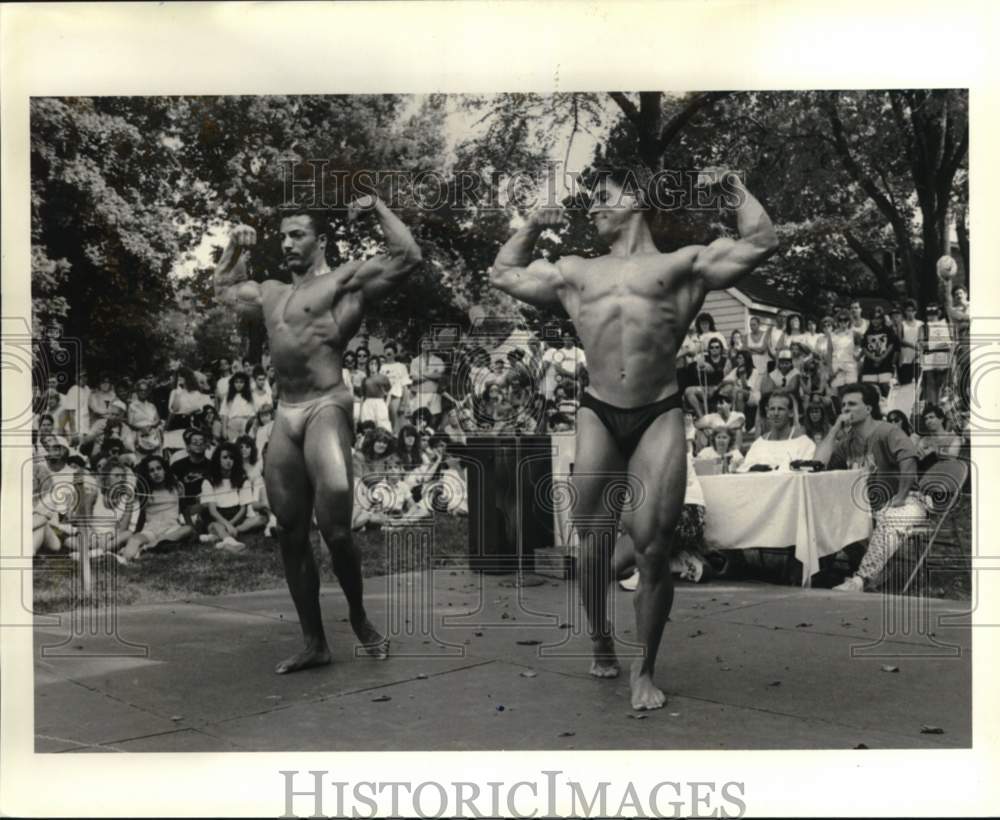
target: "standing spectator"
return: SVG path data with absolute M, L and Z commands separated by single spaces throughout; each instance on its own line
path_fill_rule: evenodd
M 875 525 L 866 551 L 856 574 L 834 589 L 842 591 L 860 591 L 880 573 L 899 545 L 901 533 L 927 516 L 917 494 L 917 460 L 914 445 L 902 430 L 891 424 L 876 419 L 879 409 L 878 391 L 870 384 L 846 385 L 841 392 L 842 412 L 821 445 L 817 449 L 815 458 L 833 469 L 864 468 L 868 470 L 869 496 L 873 506 Z
M 406 389 L 410 383 L 409 369 L 397 359 L 398 348 L 396 342 L 390 341 L 383 346 L 384 361 L 379 371 L 389 379 L 390 387 L 388 399 L 388 405 L 390 421 L 393 430 L 398 429 L 401 424 L 401 406 Z
M 273 406 L 274 401 L 270 387 L 267 380 L 267 375 L 265 369 L 259 365 L 254 367 L 253 372 L 253 381 L 251 388 L 252 403 L 254 407 L 255 413 L 263 405 Z
M 163 542 L 174 542 L 183 540 L 192 534 L 193 529 L 182 520 L 180 513 L 181 486 L 163 458 L 159 456 L 148 456 L 136 468 L 137 482 L 136 493 L 140 507 L 140 517 L 137 532 L 128 539 L 121 557 L 123 563 L 135 558 L 143 551 L 150 549 Z
M 949 323 L 940 316 L 940 310 L 938 304 L 930 303 L 926 309 L 926 322 L 923 326 L 922 336 L 923 352 L 921 367 L 924 400 L 929 404 L 937 405 L 940 400 L 942 388 L 946 382 L 950 367 L 950 359 L 952 340 Z
M 894 371 L 896 357 L 900 348 L 900 342 L 895 332 L 887 321 L 882 307 L 875 307 L 872 318 L 862 338 L 863 355 L 861 383 L 876 383 L 883 399 L 888 397 Z
M 231 374 L 227 397 L 221 408 L 222 429 L 223 439 L 229 442 L 235 442 L 237 438 L 245 432 L 247 423 L 256 415 L 248 376 L 243 371 Z
M 743 334 L 739 329 L 734 329 L 730 335 L 729 344 L 729 350 L 730 354 L 739 353 L 745 350 L 745 346 Z
M 708 344 L 711 339 L 717 339 L 725 351 L 726 341 L 724 335 L 716 330 L 714 318 L 709 312 L 703 312 L 697 316 L 695 324 L 697 337 L 701 348 L 698 352 L 704 354 L 708 349 Z
M 421 353 L 411 361 L 410 370 L 411 388 L 411 412 L 416 412 L 424 408 L 429 412 L 435 425 L 442 411 L 441 398 L 439 392 L 439 382 L 443 379 L 445 372 L 445 364 L 434 352 L 432 338 L 421 338 Z
M 784 332 L 780 334 L 779 338 L 775 346 L 778 351 L 787 349 L 790 350 L 793 344 L 798 344 L 802 346 L 804 350 L 812 351 L 809 342 L 809 338 L 802 327 L 802 319 L 799 314 L 793 313 L 786 316 Z
M 253 502 L 252 488 L 244 470 L 239 450 L 233 442 L 222 442 L 216 450 L 211 459 L 208 479 L 203 482 L 200 499 L 203 510 L 203 516 L 208 533 L 199 538 L 204 543 L 217 543 L 216 548 L 234 552 L 242 552 L 247 547 L 235 537 L 240 533 L 240 525 L 246 521 L 249 507 Z
M 837 327 L 829 336 L 828 344 L 831 352 L 831 387 L 837 388 L 858 381 L 858 364 L 857 360 L 859 336 L 852 327 L 850 314 L 842 310 L 837 313 Z M 867 320 L 865 326 L 867 330 Z
M 90 405 L 91 390 L 88 384 L 88 375 L 85 369 L 78 373 L 76 381 L 67 391 L 64 398 L 63 418 L 60 429 L 73 437 L 81 436 L 89 430 L 90 420 Z
M 97 389 L 91 392 L 88 405 L 91 425 L 107 416 L 111 402 L 115 400 L 115 395 L 112 385 L 112 379 L 110 375 L 105 373 L 101 375 Z
M 214 388 L 214 397 L 216 406 L 221 407 L 228 395 L 231 370 L 230 360 L 221 357 L 216 364 L 216 369 L 217 377 Z
M 586 365 L 586 358 L 584 350 L 576 346 L 573 335 L 567 331 L 562 334 L 562 347 L 555 350 L 552 354 L 552 362 L 555 369 L 557 381 L 568 378 L 574 381 L 578 379 L 581 371 Z
M 746 347 L 753 357 L 754 370 L 762 376 L 768 372 L 773 353 L 772 344 L 772 326 L 762 327 L 760 320 L 757 316 L 751 316 L 749 320 L 749 334 L 746 340 Z
M 370 421 L 374 422 L 377 428 L 385 430 L 391 433 L 393 429 L 389 413 L 388 397 L 391 390 L 391 382 L 388 376 L 381 372 L 382 362 L 379 356 L 371 356 L 367 364 L 367 374 L 362 383 L 362 401 L 359 414 L 359 422 Z
M 862 308 L 859 301 L 855 300 L 849 304 L 850 326 L 853 332 L 859 337 L 863 336 L 867 330 L 870 322 L 863 316 Z
M 967 291 L 960 285 L 952 286 L 958 269 L 954 260 L 949 256 L 943 256 L 938 260 L 937 270 L 944 298 L 945 313 L 952 326 L 953 353 L 952 358 L 952 374 L 951 379 L 954 395 L 959 401 L 959 406 L 967 407 L 969 399 L 969 334 L 971 322 Z
M 804 335 L 807 347 L 814 353 L 819 353 L 819 343 L 823 336 L 817 329 L 817 320 L 813 317 L 808 317 L 805 321 L 805 331 Z

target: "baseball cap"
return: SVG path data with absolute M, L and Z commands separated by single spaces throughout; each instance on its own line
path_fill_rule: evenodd
M 780 362 L 780 360 L 793 360 L 793 356 L 791 351 L 787 349 L 778 352 L 777 358 Z
M 123 413 L 127 412 L 127 408 L 124 402 L 120 400 L 115 400 L 110 403 L 110 408 L 120 409 Z

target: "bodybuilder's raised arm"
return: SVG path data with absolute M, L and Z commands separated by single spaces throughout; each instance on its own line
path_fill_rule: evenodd
M 257 238 L 255 229 L 245 225 L 238 225 L 232 231 L 229 242 L 213 274 L 214 289 L 217 300 L 234 308 L 241 314 L 246 316 L 261 317 L 261 292 L 259 283 L 250 280 L 246 268 L 246 261 L 249 249 L 256 244 Z
M 703 174 L 704 181 L 721 183 L 725 191 L 739 197 L 739 204 L 736 209 L 739 239 L 721 238 L 700 249 L 694 260 L 694 273 L 701 277 L 707 290 L 723 289 L 731 286 L 774 254 L 778 248 L 778 239 L 771 221 L 760 202 L 753 197 L 735 174 L 728 172 L 708 171 Z
M 388 249 L 387 253 L 377 255 L 357 265 L 350 263 L 335 272 L 347 274 L 343 279 L 338 278 L 343 289 L 348 292 L 361 292 L 366 300 L 377 300 L 395 289 L 402 281 L 422 260 L 421 250 L 406 225 L 377 197 L 365 196 L 351 202 L 348 212 L 348 220 L 353 221 L 362 213 L 370 212 L 374 213 L 382 229 Z
M 500 249 L 490 273 L 490 281 L 493 286 L 520 300 L 539 307 L 553 306 L 560 303 L 559 293 L 566 283 L 558 266 L 544 259 L 531 260 L 537 239 L 545 229 L 558 227 L 565 219 L 563 208 L 543 208 L 533 213 L 522 227 L 518 229 Z

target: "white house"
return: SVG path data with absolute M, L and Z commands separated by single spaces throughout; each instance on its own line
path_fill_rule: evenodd
M 783 317 L 790 313 L 802 313 L 802 307 L 778 289 L 764 281 L 759 276 L 751 275 L 741 280 L 739 285 L 723 290 L 708 292 L 701 311 L 711 314 L 715 322 L 716 329 L 728 339 L 733 330 L 739 330 L 744 334 L 748 333 L 750 316 L 757 316 L 762 325 L 782 326 L 784 321 Z

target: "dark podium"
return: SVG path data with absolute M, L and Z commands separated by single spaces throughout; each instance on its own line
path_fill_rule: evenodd
M 470 436 L 465 444 L 449 446 L 449 452 L 460 458 L 466 467 L 469 521 L 468 558 L 471 569 L 488 574 L 509 574 L 535 571 L 535 549 L 553 546 L 555 538 L 555 524 L 551 501 L 546 498 L 551 490 L 552 462 L 552 440 L 548 435 L 526 434 Z

